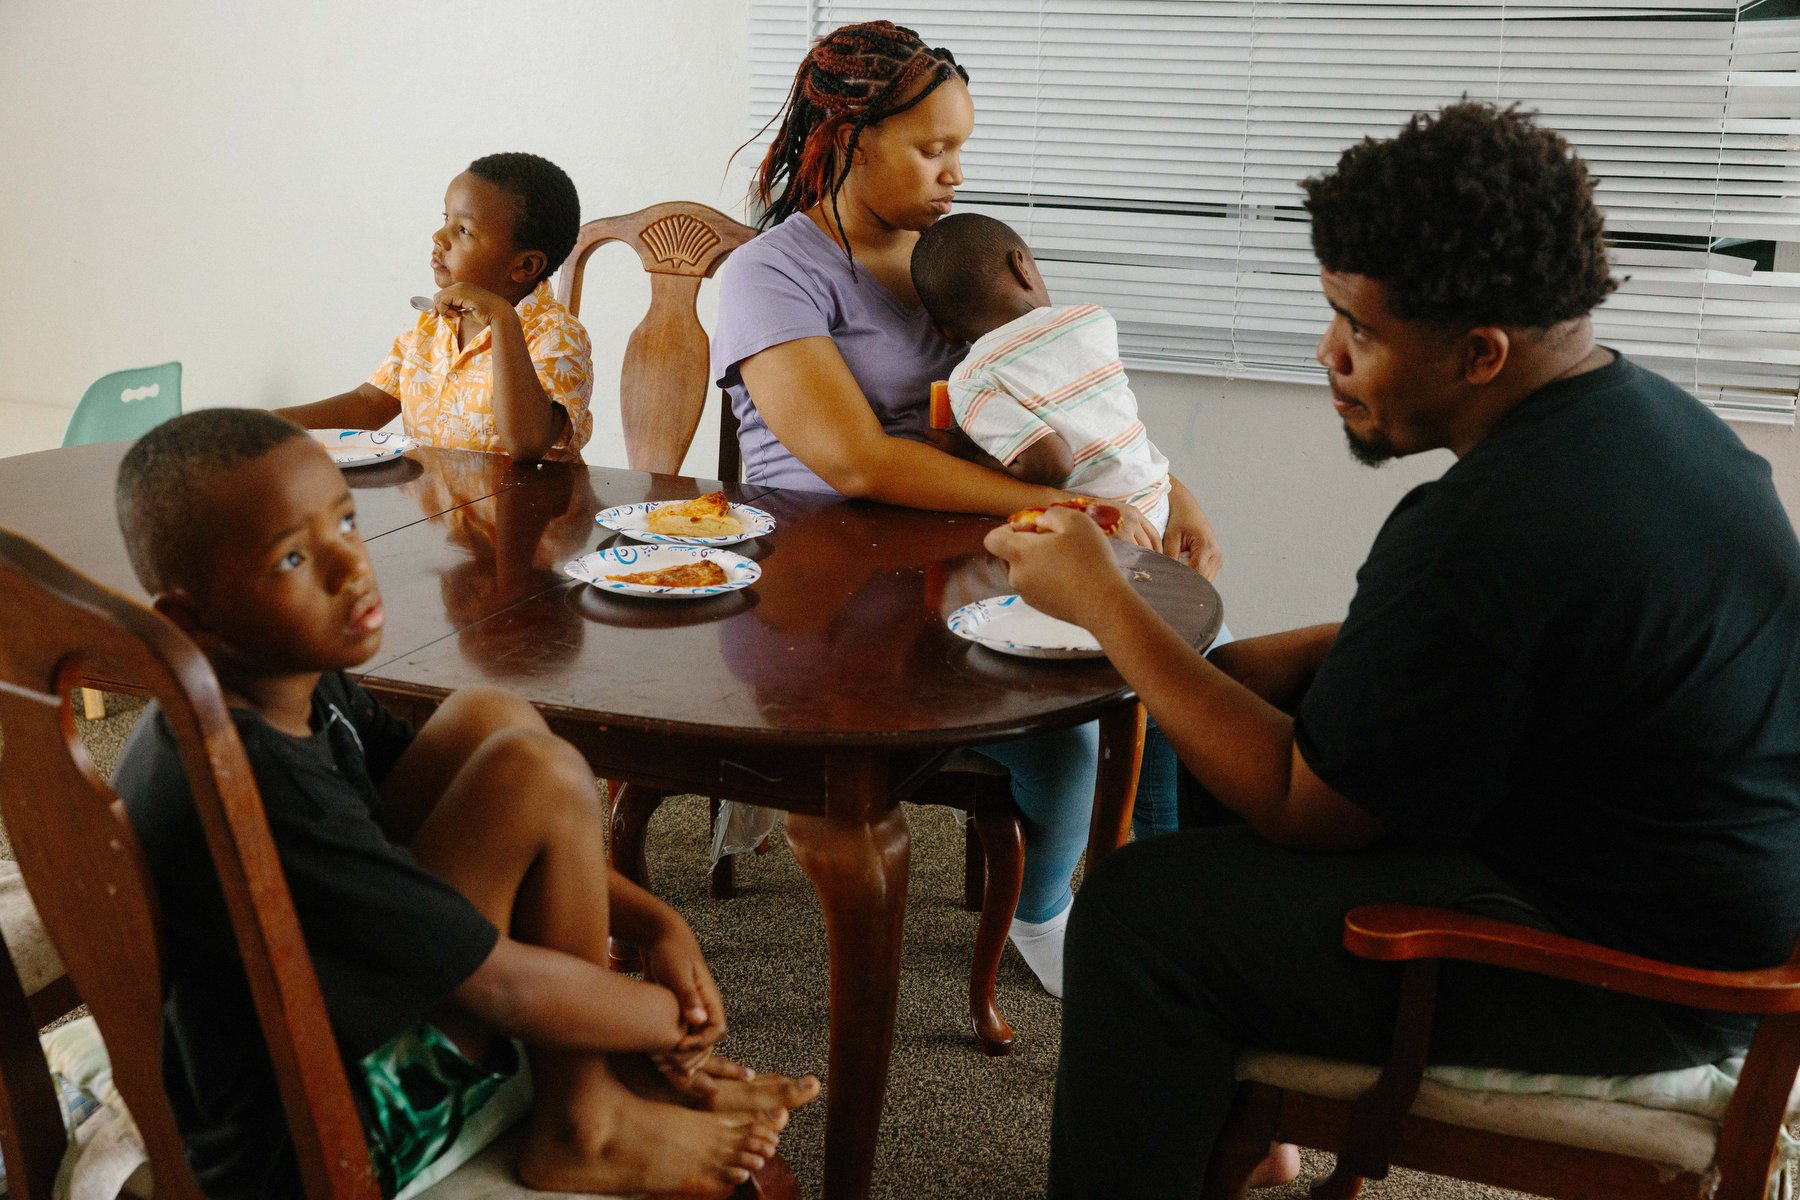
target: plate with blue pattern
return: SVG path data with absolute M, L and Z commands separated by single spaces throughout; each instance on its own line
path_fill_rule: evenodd
M 947 618 L 948 629 L 958 636 L 994 651 L 1015 656 L 1051 659 L 1082 659 L 1102 657 L 1104 653 L 1097 639 L 1083 627 L 1052 617 L 1032 607 L 1014 593 L 975 601 L 956 610 Z
M 761 577 L 760 564 L 741 555 L 711 547 L 664 545 L 622 545 L 608 549 L 595 551 L 564 564 L 562 570 L 565 575 L 599 589 L 617 594 L 658 599 L 700 599 L 721 595 L 748 587 Z M 606 578 L 615 575 L 628 575 L 677 567 L 709 559 L 725 571 L 726 582 L 713 586 L 685 587 L 651 585 Z
M 391 431 L 352 429 L 315 429 L 310 432 L 312 437 L 324 446 L 334 463 L 341 468 L 368 465 L 389 460 L 416 448 L 417 442 L 407 434 Z
M 656 544 L 696 546 L 726 546 L 766 535 L 775 529 L 775 520 L 767 511 L 745 504 L 731 503 L 730 512 L 744 525 L 744 532 L 716 537 L 686 537 L 653 533 L 647 527 L 648 516 L 655 510 L 681 501 L 664 500 L 634 503 L 610 508 L 598 513 L 595 518 L 597 523 L 637 541 Z

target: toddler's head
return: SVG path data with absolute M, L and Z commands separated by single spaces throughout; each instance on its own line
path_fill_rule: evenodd
M 580 224 L 577 190 L 565 172 L 544 158 L 526 153 L 500 153 L 479 158 L 451 181 L 444 199 L 444 223 L 433 235 L 431 265 L 438 288 L 461 282 L 486 289 L 516 304 L 560 266 L 575 244 Z
M 354 506 L 343 476 L 320 445 L 288 420 L 263 410 L 207 409 L 177 417 L 155 428 L 130 449 L 121 464 L 115 492 L 118 517 L 134 570 L 158 609 L 191 635 L 222 674 L 298 674 L 357 666 L 378 650 L 384 616 L 374 574 L 355 522 Z
M 1011 226 L 983 214 L 965 213 L 942 217 L 921 235 L 910 262 L 912 279 L 921 301 L 940 329 L 957 340 L 971 342 L 1036 308 L 1047 306 L 1051 301 L 1031 251 Z

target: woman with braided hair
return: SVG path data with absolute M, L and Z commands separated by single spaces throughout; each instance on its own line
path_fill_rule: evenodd
M 947 49 L 929 47 L 912 31 L 883 20 L 841 27 L 815 44 L 799 67 L 776 134 L 753 185 L 765 232 L 735 252 L 724 268 L 712 371 L 738 415 L 746 483 L 821 491 L 912 507 L 998 515 L 1067 498 L 1065 492 L 1012 478 L 956 431 L 931 431 L 927 419 L 930 382 L 947 378 L 968 347 L 945 339 L 922 309 L 911 279 L 911 257 L 920 233 L 948 212 L 963 178 L 959 156 L 975 122 L 966 73 Z M 1061 995 L 1062 932 L 1072 900 L 1070 879 L 1085 843 L 1098 753 L 1096 726 L 981 748 L 1008 768 L 1026 830 L 1026 866 L 1012 939 L 1048 991 Z M 1174 545 L 1213 546 L 1212 532 L 1191 493 L 1175 483 L 1169 525 Z M 1165 543 L 1129 505 L 1122 535 L 1154 549 Z

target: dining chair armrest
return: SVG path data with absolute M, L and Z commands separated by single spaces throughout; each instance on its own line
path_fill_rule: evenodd
M 1344 944 L 1353 954 L 1378 961 L 1401 961 L 1436 958 L 1468 961 L 1555 977 L 1653 1000 L 1706 1009 L 1761 1014 L 1800 1013 L 1800 965 L 1793 963 L 1752 971 L 1720 971 L 1678 966 L 1503 921 L 1437 908 L 1396 905 L 1372 905 L 1355 908 L 1346 915 Z

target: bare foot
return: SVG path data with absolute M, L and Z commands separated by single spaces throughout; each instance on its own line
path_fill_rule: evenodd
M 1300 1159 L 1298 1146 L 1286 1143 L 1272 1143 L 1269 1155 L 1258 1164 L 1249 1177 L 1247 1186 L 1251 1188 L 1268 1188 L 1286 1185 L 1297 1179 L 1300 1169 Z
M 795 1078 L 773 1073 L 757 1073 L 729 1060 L 714 1056 L 696 1072 L 691 1089 L 705 1108 L 717 1112 L 770 1112 L 791 1110 L 812 1102 L 820 1093 L 820 1083 L 814 1075 Z
M 562 1192 L 722 1193 L 745 1181 L 775 1153 L 779 1138 L 770 1121 L 756 1113 L 707 1113 L 639 1098 L 621 1086 L 608 1090 L 604 1103 L 584 1114 L 587 1122 L 578 1129 L 558 1115 L 535 1109 L 519 1158 L 517 1171 L 525 1185 L 536 1190 Z
M 820 1093 L 820 1083 L 812 1074 L 796 1078 L 773 1073 L 760 1073 L 717 1054 L 707 1060 L 691 1079 L 677 1081 L 659 1070 L 646 1056 L 614 1056 L 614 1075 L 635 1094 L 646 1099 L 721 1112 L 755 1113 L 763 1115 L 778 1132 L 786 1128 L 788 1111 L 814 1101 Z

